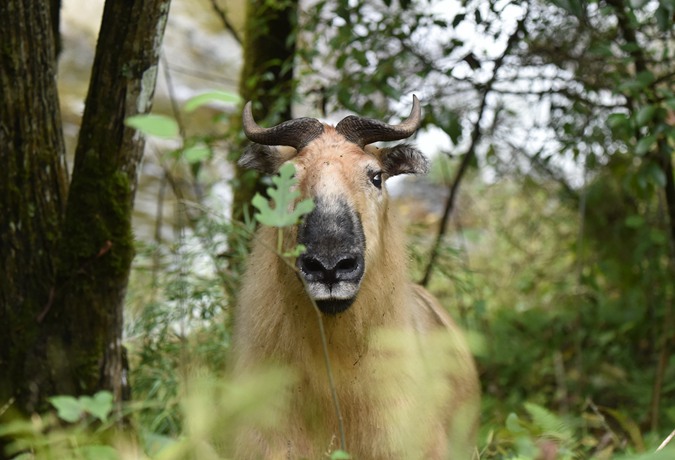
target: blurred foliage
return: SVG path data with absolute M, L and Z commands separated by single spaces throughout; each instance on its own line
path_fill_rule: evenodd
M 672 155 L 675 144 L 675 27 L 675 4 L 672 0 L 430 1 L 319 1 L 300 18 L 298 88 L 323 112 L 344 109 L 383 119 L 414 91 L 425 101 L 425 128 L 448 137 L 450 148 L 435 153 L 431 176 L 435 186 L 402 183 L 422 195 L 404 195 L 396 202 L 410 224 L 413 277 L 420 279 L 438 220 L 438 208 L 471 139 L 476 139 L 477 151 L 442 243 L 430 288 L 467 330 L 477 356 L 483 387 L 483 416 L 479 447 L 481 458 L 539 459 L 608 458 L 671 459 L 674 455 L 672 446 L 653 452 L 675 426 L 675 316 L 675 235 Z M 126 340 L 131 364 L 132 401 L 128 406 L 143 445 L 117 449 L 120 458 L 218 458 L 216 453 L 204 451 L 211 437 L 248 411 L 262 410 L 289 377 L 275 373 L 268 387 L 264 380 L 246 382 L 233 397 L 225 383 L 226 354 L 229 343 L 230 312 L 253 223 L 233 224 L 210 209 L 203 193 L 192 208 L 180 187 L 173 188 L 185 214 L 170 242 L 160 240 L 140 245 L 129 293 Z M 180 139 L 181 146 L 163 156 L 166 172 L 182 171 L 188 189 L 203 190 L 202 175 L 213 160 L 213 137 Z M 51 443 L 54 433 L 69 434 L 72 426 L 63 431 L 38 429 Z M 196 375 L 204 375 L 209 388 L 191 384 Z

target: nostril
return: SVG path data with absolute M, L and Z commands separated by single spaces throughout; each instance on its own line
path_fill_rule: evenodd
M 356 270 L 358 264 L 356 258 L 351 257 L 340 260 L 337 264 L 335 269 L 339 272 L 350 272 Z
M 316 259 L 312 257 L 303 257 L 301 263 L 301 268 L 307 273 L 314 274 L 324 272 L 325 268 L 321 262 Z
M 363 273 L 362 260 L 359 256 L 350 255 L 332 259 L 328 257 L 324 258 L 320 255 L 311 255 L 305 254 L 298 258 L 297 265 L 306 280 L 312 282 L 318 282 L 330 284 L 342 281 L 353 281 L 358 280 Z

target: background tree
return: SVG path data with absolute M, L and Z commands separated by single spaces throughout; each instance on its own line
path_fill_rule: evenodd
M 243 101 L 254 101 L 253 112 L 257 120 L 273 125 L 292 117 L 291 109 L 295 93 L 295 65 L 297 41 L 297 22 L 299 2 L 295 0 L 268 1 L 264 0 L 247 0 L 246 5 L 246 13 L 245 28 L 242 45 L 243 51 L 243 63 L 239 85 L 239 91 Z M 236 168 L 236 177 L 233 184 L 234 197 L 233 202 L 233 220 L 243 220 L 244 211 L 257 191 L 262 191 L 257 173 Z M 240 131 L 241 124 L 238 113 L 231 127 L 239 139 L 233 149 L 233 158 L 238 158 L 245 147 L 246 141 Z
M 123 123 L 126 117 L 150 110 L 155 84 L 157 61 L 169 7 L 169 0 L 141 0 L 130 2 L 106 2 L 71 180 L 68 182 L 56 82 L 58 35 L 58 2 L 50 2 L 51 8 L 37 8 L 29 1 L 11 0 L 0 5 L 0 83 L 3 109 L 0 113 L 0 141 L 4 166 L 0 183 L 0 212 L 3 216 L 0 231 L 0 258 L 4 270 L 0 290 L 0 368 L 0 400 L 10 408 L 4 415 L 15 412 L 29 413 L 44 409 L 45 397 L 56 394 L 90 394 L 99 389 L 109 389 L 120 401 L 124 379 L 121 339 L 124 295 L 134 252 L 131 229 L 131 215 L 139 165 L 143 150 L 143 139 Z

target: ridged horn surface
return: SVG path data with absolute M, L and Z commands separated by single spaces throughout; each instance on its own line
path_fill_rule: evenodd
M 312 140 L 319 136 L 323 131 L 323 124 L 318 120 L 314 118 L 299 118 L 283 122 L 275 126 L 268 128 L 264 128 L 257 124 L 252 115 L 252 104 L 250 100 L 244 107 L 242 116 L 244 132 L 248 139 L 258 144 L 274 146 L 279 145 L 295 147 L 298 151 L 305 146 Z
M 352 115 L 345 118 L 338 123 L 336 127 L 337 131 L 350 141 L 355 143 L 362 148 L 367 145 L 379 141 L 392 141 L 404 139 L 410 137 L 420 127 L 422 119 L 421 112 L 421 106 L 417 97 L 413 94 L 413 106 L 410 114 L 406 120 L 396 125 L 391 125 L 378 120 L 360 117 Z

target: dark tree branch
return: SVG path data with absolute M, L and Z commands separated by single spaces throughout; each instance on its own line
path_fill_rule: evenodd
M 434 243 L 431 249 L 428 263 L 426 267 L 424 276 L 420 282 L 423 286 L 427 286 L 434 268 L 441 244 L 447 230 L 447 225 L 454 206 L 461 182 L 469 166 L 473 161 L 476 155 L 476 150 L 483 133 L 480 126 L 487 107 L 487 98 L 497 80 L 499 71 L 507 57 L 517 43 L 520 36 L 526 32 L 525 24 L 529 11 L 528 9 L 518 22 L 516 28 L 509 38 L 504 51 L 500 57 L 495 60 L 493 73 L 490 79 L 482 88 L 481 100 L 477 114 L 477 118 L 473 126 L 470 143 L 457 170 L 450 187 L 449 193 L 439 226 L 438 232 Z
M 213 9 L 221 20 L 226 30 L 230 32 L 239 45 L 242 45 L 242 39 L 237 31 L 233 25 L 229 20 L 227 16 L 227 12 L 222 8 L 218 5 L 217 0 L 210 0 Z

